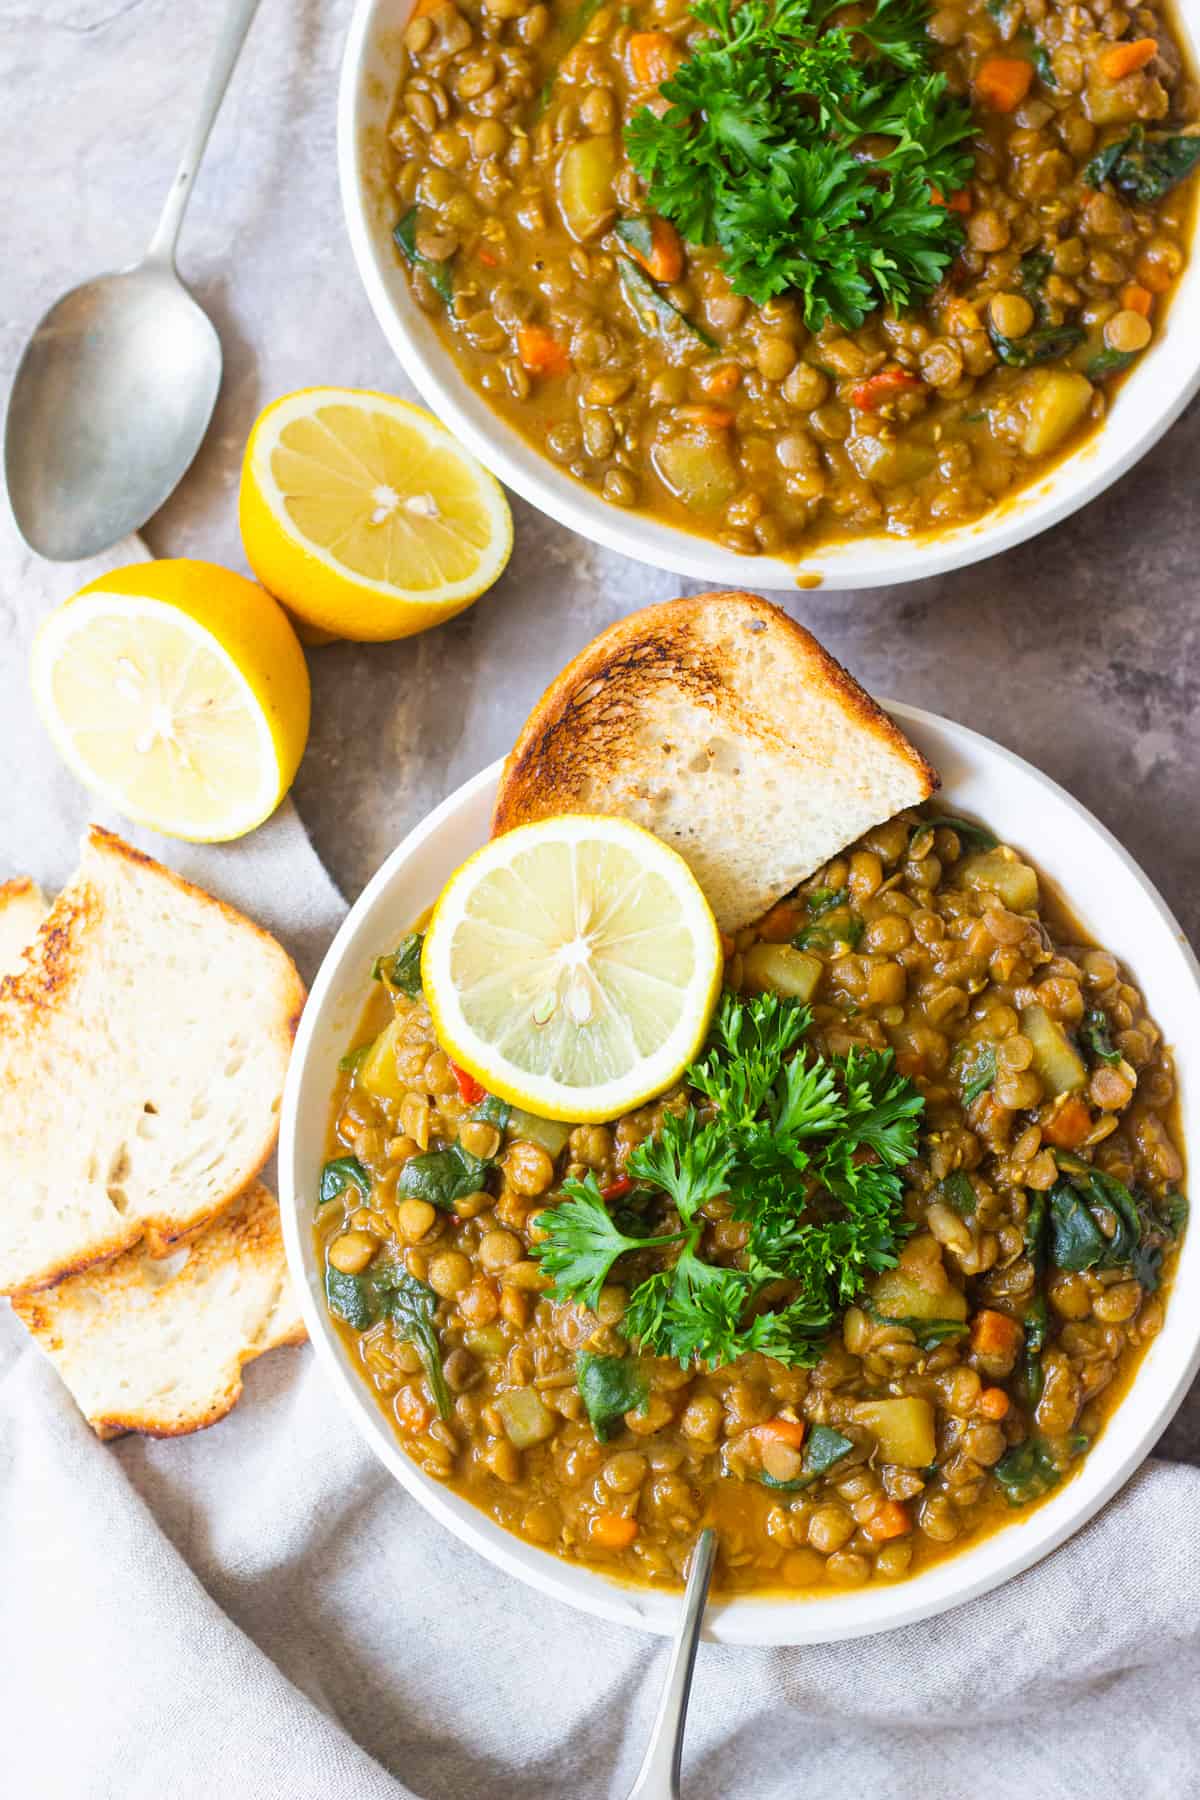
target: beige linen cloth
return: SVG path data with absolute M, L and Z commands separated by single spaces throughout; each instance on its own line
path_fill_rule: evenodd
M 665 1654 L 660 1641 L 583 1617 L 520 1586 L 438 1528 L 358 1444 L 307 1350 L 276 1352 L 247 1371 L 247 1394 L 229 1419 L 190 1440 L 97 1442 L 7 1309 L 0 1308 L 0 1794 L 55 1800 L 621 1800 L 639 1762 Z M 837 1646 L 767 1652 L 705 1645 L 699 1657 L 684 1773 L 687 1800 L 790 1800 L 801 1795 L 882 1796 L 895 1800 L 1181 1800 L 1200 1794 L 1199 1471 L 1163 1462 L 1149 1464 L 1096 1521 L 1038 1568 L 982 1600 L 905 1631 Z M 29 707 L 25 669 L 34 622 L 80 578 L 23 553 L 8 521 L 0 574 L 0 875 L 28 870 L 52 889 L 69 874 L 89 803 L 56 760 Z M 344 909 L 289 806 L 244 845 L 206 851 L 137 835 L 140 843 L 279 932 L 310 976 Z

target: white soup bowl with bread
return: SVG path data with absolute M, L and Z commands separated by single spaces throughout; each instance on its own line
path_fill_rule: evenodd
M 340 1403 L 370 1448 L 407 1491 L 465 1544 L 538 1592 L 618 1623 L 664 1633 L 676 1628 L 680 1604 L 678 1594 L 622 1584 L 589 1568 L 565 1562 L 511 1535 L 464 1498 L 425 1474 L 407 1454 L 354 1365 L 327 1311 L 312 1227 L 339 1062 L 359 1019 L 379 948 L 413 928 L 456 868 L 488 838 L 502 765 L 498 761 L 461 786 L 410 833 L 372 879 L 344 922 L 317 976 L 299 1031 L 285 1096 L 279 1154 L 282 1221 L 288 1257 L 309 1335 Z M 976 816 L 1030 857 L 1046 880 L 1066 895 L 1085 930 L 1125 962 L 1177 1058 L 1183 1139 L 1200 1143 L 1200 1086 L 1190 1049 L 1200 1024 L 1200 972 L 1178 926 L 1155 888 L 1113 836 L 1063 789 L 1018 756 L 957 723 L 896 702 L 884 702 L 893 718 L 942 777 L 941 801 L 949 811 Z M 1139 1466 L 1178 1405 L 1200 1364 L 1200 1234 L 1185 1235 L 1164 1326 L 1079 1471 L 1032 1513 L 899 1584 L 801 1596 L 713 1597 L 706 1631 L 719 1641 L 757 1645 L 825 1642 L 895 1628 L 965 1602 L 1028 1568 L 1086 1523 Z

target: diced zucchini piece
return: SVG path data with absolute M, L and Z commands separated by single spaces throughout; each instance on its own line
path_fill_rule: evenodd
M 885 1271 L 872 1282 L 869 1289 L 871 1301 L 876 1311 L 888 1318 L 939 1319 L 965 1319 L 967 1315 L 967 1296 L 945 1277 L 945 1272 L 934 1265 L 934 1272 L 941 1272 L 941 1285 L 924 1286 L 900 1268 Z
M 958 879 L 963 886 L 975 889 L 986 889 L 995 892 L 1008 910 L 1019 913 L 1036 909 L 1039 901 L 1039 886 L 1036 871 L 1003 846 L 966 857 L 959 866 Z
M 495 1403 L 510 1442 L 518 1449 L 526 1449 L 545 1441 L 553 1435 L 557 1421 L 534 1388 L 520 1388 L 500 1393 Z
M 560 210 L 568 231 L 580 243 L 594 237 L 610 223 L 615 213 L 614 181 L 618 166 L 617 147 L 613 137 L 601 135 L 581 139 L 569 145 L 560 158 L 557 173 L 557 193 Z
M 936 454 L 933 448 L 900 440 L 864 435 L 853 435 L 846 443 L 846 449 L 859 475 L 879 486 L 886 487 L 917 482 L 935 468 Z
M 1045 455 L 1056 449 L 1082 420 L 1092 400 L 1093 388 L 1082 374 L 1061 370 L 1041 370 L 1030 374 L 1028 396 L 1025 409 L 1026 425 L 1021 448 L 1027 456 Z
M 1021 1030 L 1033 1046 L 1032 1070 L 1042 1081 L 1052 1095 L 1076 1092 L 1085 1086 L 1087 1077 L 1083 1061 L 1071 1044 L 1061 1026 L 1040 1004 L 1031 1004 L 1023 1009 L 1021 1016 Z
M 761 942 L 753 946 L 744 957 L 744 974 L 747 985 L 757 991 L 771 991 L 786 997 L 809 1001 L 819 985 L 823 966 L 819 958 L 790 945 Z
M 929 1401 L 918 1397 L 903 1397 L 862 1403 L 854 1408 L 855 1418 L 875 1434 L 883 1461 L 911 1468 L 926 1468 L 935 1461 L 936 1451 L 933 1410 Z
M 467 1348 L 482 1361 L 487 1362 L 495 1361 L 504 1356 L 507 1348 L 507 1342 L 504 1330 L 498 1325 L 494 1324 L 469 1330 L 464 1333 L 464 1342 Z
M 556 1158 L 566 1146 L 573 1126 L 568 1123 L 543 1119 L 520 1108 L 515 1107 L 511 1110 L 507 1129 L 512 1138 L 534 1143 L 545 1150 L 552 1157 Z
M 692 511 L 711 512 L 732 500 L 740 485 L 740 479 L 727 445 L 713 438 L 679 437 L 656 446 L 651 454 L 655 469 L 673 495 Z
M 396 1052 L 402 1022 L 397 1015 L 372 1043 L 359 1066 L 357 1077 L 358 1085 L 376 1098 L 398 1102 L 404 1098 L 409 1086 L 400 1076 L 397 1065 Z

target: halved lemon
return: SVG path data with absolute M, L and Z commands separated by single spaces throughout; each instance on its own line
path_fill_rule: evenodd
M 506 565 L 512 548 L 512 517 L 501 486 L 428 412 L 395 398 L 362 390 L 322 387 L 298 391 L 268 406 L 255 423 L 246 449 L 240 492 L 240 523 L 246 556 L 259 579 L 299 620 L 316 629 L 349 640 L 387 640 L 408 636 L 455 616 L 494 584 Z
M 723 962 L 719 930 L 695 877 L 679 855 L 641 827 L 615 817 L 568 815 L 527 824 L 489 842 L 451 877 L 434 909 L 422 953 L 423 988 L 440 1042 L 452 1058 L 498 1096 L 545 1118 L 588 1122 L 613 1119 L 668 1088 L 701 1047 L 720 986 Z
M 50 614 L 34 642 L 31 675 L 36 703 L 60 754 L 84 784 L 130 818 L 170 836 L 197 841 L 223 841 L 242 836 L 272 813 L 293 781 L 308 735 L 310 699 L 307 665 L 294 631 L 279 605 L 256 583 L 215 565 L 180 559 L 130 565 L 99 578 Z

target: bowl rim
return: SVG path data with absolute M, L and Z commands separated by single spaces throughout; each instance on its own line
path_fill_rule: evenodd
M 279 1147 L 280 1212 L 288 1260 L 300 1307 L 319 1363 L 331 1378 L 340 1403 L 374 1454 L 433 1517 L 493 1564 L 551 1598 L 612 1622 L 661 1633 L 671 1633 L 677 1620 L 678 1594 L 625 1584 L 583 1565 L 567 1563 L 507 1532 L 480 1509 L 427 1476 L 409 1458 L 349 1359 L 319 1298 L 311 1247 L 311 1184 L 300 1180 L 297 1151 L 298 1126 L 306 1106 L 328 1107 L 328 1080 L 308 1099 L 313 1044 L 326 1009 L 337 1004 L 339 977 L 365 919 L 426 845 L 494 788 L 503 764 L 500 758 L 458 787 L 411 830 L 381 865 L 350 910 L 321 964 L 300 1022 L 284 1092 Z M 1031 1567 L 1086 1524 L 1140 1466 L 1200 1370 L 1200 1332 L 1187 1326 L 1187 1288 L 1200 1289 L 1200 1231 L 1184 1239 L 1165 1327 L 1146 1352 L 1137 1375 L 1078 1474 L 1023 1522 L 1017 1520 L 908 1581 L 827 1596 L 733 1595 L 711 1603 L 705 1633 L 717 1641 L 755 1645 L 832 1642 L 899 1628 L 973 1600 Z M 942 734 L 967 758 L 967 772 L 986 766 L 1020 773 L 1066 807 L 1140 891 L 1162 930 L 1158 954 L 1173 953 L 1190 1009 L 1200 1018 L 1200 964 L 1159 891 L 1111 832 L 1063 787 L 1011 750 L 952 720 L 883 698 L 878 702 L 903 728 Z M 1135 1389 L 1148 1401 L 1152 1368 L 1156 1402 L 1135 1415 L 1128 1404 Z
M 1151 380 L 1164 393 L 1163 403 L 1135 430 L 1119 407 L 1083 445 L 982 518 L 945 531 L 903 538 L 881 534 L 825 546 L 795 562 L 741 554 L 641 512 L 625 512 L 555 467 L 467 384 L 444 348 L 438 362 L 431 361 L 387 281 L 362 164 L 364 98 L 368 59 L 377 25 L 387 7 L 395 8 L 397 26 L 408 0 L 355 0 L 342 58 L 337 105 L 337 160 L 343 213 L 355 263 L 373 312 L 394 354 L 425 403 L 486 468 L 528 503 L 582 537 L 629 558 L 712 585 L 788 591 L 818 587 L 833 590 L 889 587 L 932 578 L 1014 548 L 1069 516 L 1102 494 L 1158 442 L 1200 389 L 1200 332 L 1159 337 L 1123 389 L 1148 393 Z M 1186 266 L 1167 318 L 1180 315 L 1182 290 L 1194 291 L 1200 312 L 1200 255 Z M 1180 12 L 1176 27 L 1194 37 L 1192 22 Z

